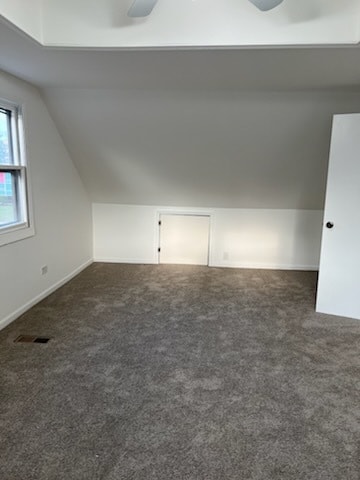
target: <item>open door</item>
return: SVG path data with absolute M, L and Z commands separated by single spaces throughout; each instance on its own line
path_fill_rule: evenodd
M 208 265 L 209 249 L 209 232 L 210 216 L 194 215 L 162 214 L 160 217 L 160 236 L 159 263 L 174 264 Z
M 334 115 L 327 187 L 321 253 L 317 300 L 317 308 L 318 312 L 360 319 L 360 114 Z

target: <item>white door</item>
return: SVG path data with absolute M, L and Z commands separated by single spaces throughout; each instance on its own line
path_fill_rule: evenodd
M 209 229 L 210 221 L 209 216 L 189 215 L 162 214 L 160 217 L 160 242 L 159 263 L 174 264 L 208 265 L 209 243 Z
M 317 298 L 317 311 L 319 312 L 360 319 L 360 114 L 334 115 L 326 198 Z

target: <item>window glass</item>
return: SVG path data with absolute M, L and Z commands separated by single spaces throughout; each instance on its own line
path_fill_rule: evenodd
M 17 205 L 14 176 L 16 174 L 0 172 L 0 226 L 12 224 L 18 222 Z
M 0 109 L 0 164 L 8 165 L 12 163 L 11 154 L 10 129 L 10 112 Z
M 23 120 L 21 107 L 5 100 L 0 100 L 0 246 L 29 237 L 34 234 L 34 229 L 30 222 L 29 212 L 30 212 L 29 204 L 26 159 L 24 153 L 24 143 Z

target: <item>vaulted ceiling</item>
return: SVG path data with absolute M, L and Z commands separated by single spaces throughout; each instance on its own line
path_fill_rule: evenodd
M 92 200 L 109 203 L 265 208 L 295 208 L 318 209 L 323 208 L 332 114 L 360 111 L 360 50 L 356 45 L 299 47 L 266 46 L 255 48 L 165 48 L 65 48 L 40 45 L 44 31 L 49 40 L 51 22 L 46 20 L 49 32 L 40 29 L 38 41 L 31 40 L 15 27 L 8 14 L 7 20 L 0 23 L 0 68 L 31 82 L 39 87 Z M 358 1 L 327 2 L 302 0 L 305 7 L 291 24 L 298 29 L 300 43 L 312 36 L 301 37 L 302 25 L 318 27 L 320 13 L 330 22 L 339 42 L 356 43 Z M 86 2 L 81 17 L 80 0 L 66 1 L 45 0 L 48 16 L 63 4 L 63 15 L 73 13 L 73 22 L 81 20 L 98 44 L 111 38 L 97 27 L 106 23 L 99 9 L 111 5 L 125 13 L 131 2 Z M 197 1 L 198 17 L 186 25 L 195 37 L 185 35 L 186 29 L 182 30 L 185 39 L 197 37 L 206 22 L 199 12 L 212 2 Z M 156 9 L 168 11 L 163 26 L 170 36 L 172 25 L 165 22 L 180 2 L 159 0 Z M 145 42 L 139 25 L 123 25 L 119 22 L 115 31 L 132 30 L 132 41 Z M 242 13 L 255 14 L 246 0 L 227 0 L 232 12 L 242 5 Z M 29 23 L 20 7 L 22 22 L 27 23 L 27 34 L 34 38 L 38 24 L 33 17 Z M 278 10 L 260 20 L 278 25 L 285 11 Z M 67 22 L 68 28 L 60 28 L 65 17 L 57 14 L 59 31 L 74 33 L 75 23 Z M 286 11 L 299 5 L 297 0 L 284 0 Z M 0 13 L 4 4 L 11 8 L 25 0 L 6 2 L 0 0 Z M 148 20 L 153 27 L 159 19 Z M 253 37 L 246 35 L 246 40 L 253 42 Z M 160 30 L 157 39 L 164 39 Z

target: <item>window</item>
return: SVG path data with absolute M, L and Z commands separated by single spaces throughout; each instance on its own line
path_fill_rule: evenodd
M 20 108 L 12 104 L 4 102 L 0 100 L 0 245 L 21 239 L 34 233 L 30 231 L 29 206 L 27 178 L 27 171 L 23 146 L 22 118 Z

